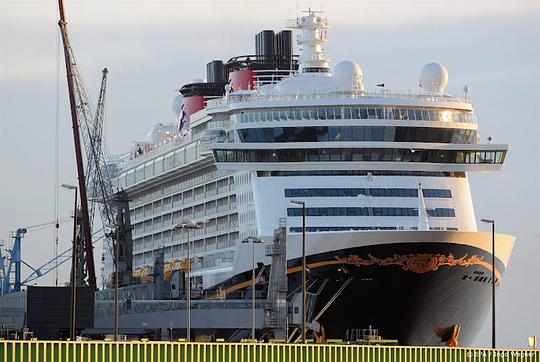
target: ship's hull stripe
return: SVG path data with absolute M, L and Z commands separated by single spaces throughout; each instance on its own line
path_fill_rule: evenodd
M 362 262 L 356 264 L 354 258 L 346 260 L 336 257 L 336 260 L 329 260 L 316 262 L 307 264 L 307 268 L 313 270 L 325 266 L 345 264 L 353 264 L 357 266 L 362 266 Z M 490 272 L 493 270 L 491 263 L 486 261 L 481 258 L 474 258 L 476 256 L 472 256 L 473 260 L 461 265 L 459 264 L 453 265 L 443 264 L 440 266 L 447 266 L 452 267 L 457 266 L 466 267 L 470 265 L 477 265 L 481 266 Z M 252 279 L 248 279 L 230 287 L 225 290 L 225 294 L 227 294 L 248 287 L 252 285 Z M 287 275 L 299 272 L 302 270 L 302 265 L 293 267 L 287 269 Z M 502 282 L 502 273 L 495 267 L 495 275 L 497 280 Z M 390 262 L 386 265 L 399 265 Z M 420 253 L 415 255 L 416 256 L 426 255 L 424 254 Z M 368 266 L 376 263 L 366 264 L 364 265 Z M 465 254 L 462 258 L 466 258 Z

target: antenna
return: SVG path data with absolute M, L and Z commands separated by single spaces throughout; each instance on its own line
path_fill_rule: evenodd
M 465 100 L 468 100 L 469 91 L 470 91 L 468 84 L 467 86 L 466 84 L 463 88 L 464 96 Z

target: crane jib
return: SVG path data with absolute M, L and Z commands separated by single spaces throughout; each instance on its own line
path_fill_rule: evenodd
M 59 25 L 61 32 L 63 44 L 70 106 L 75 152 L 80 198 L 84 247 L 86 258 L 86 267 L 88 275 L 88 285 L 92 287 L 97 287 L 96 281 L 90 225 L 90 221 L 86 188 L 84 168 L 79 130 L 81 124 L 88 126 L 92 121 L 89 98 L 73 55 L 67 31 L 63 1 L 59 0 L 59 6 L 60 18 Z

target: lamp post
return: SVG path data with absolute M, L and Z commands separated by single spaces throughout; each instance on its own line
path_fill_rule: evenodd
M 306 206 L 305 202 L 297 200 L 291 200 L 290 203 L 297 206 L 302 206 L 302 343 L 305 344 L 306 342 L 306 328 L 307 312 L 307 308 L 306 275 Z
M 496 328 L 495 295 L 496 278 L 495 275 L 495 221 L 487 219 L 481 219 L 482 222 L 486 223 L 491 224 L 492 234 L 492 292 L 492 348 L 495 349 L 496 347 Z
M 115 301 L 114 305 L 115 311 L 115 322 L 114 326 L 115 336 L 115 341 L 119 341 L 119 241 L 120 235 L 119 224 L 116 228 L 116 238 L 114 239 L 115 253 Z
M 191 340 L 191 270 L 190 247 L 190 237 L 189 229 L 202 229 L 203 223 L 194 221 L 189 219 L 185 219 L 179 224 L 174 227 L 174 229 L 187 229 L 187 259 L 188 263 L 187 274 L 187 331 L 186 333 L 188 342 Z
M 252 340 L 256 338 L 255 332 L 256 326 L 256 304 L 255 295 L 256 291 L 255 262 L 255 244 L 262 244 L 264 241 L 258 237 L 248 237 L 241 242 L 243 243 L 252 243 L 252 336 L 251 334 Z
M 73 225 L 72 256 L 71 279 L 71 308 L 70 312 L 71 316 L 70 339 L 75 341 L 76 333 L 76 294 L 77 272 L 77 245 L 76 241 L 77 215 L 77 206 L 78 188 L 75 186 L 67 184 L 62 184 L 61 187 L 70 190 L 74 190 L 74 220 Z

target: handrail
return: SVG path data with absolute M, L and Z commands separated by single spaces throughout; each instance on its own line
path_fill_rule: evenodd
M 301 100 L 315 100 L 338 99 L 350 99 L 373 98 L 381 99 L 388 98 L 395 98 L 407 100 L 420 100 L 444 103 L 444 102 L 461 103 L 472 105 L 472 101 L 467 98 L 462 98 L 441 94 L 427 94 L 411 91 L 391 91 L 385 90 L 380 92 L 357 91 L 347 92 L 317 93 L 299 94 L 263 94 L 259 92 L 254 92 L 250 94 L 242 94 L 236 95 L 234 92 L 223 98 L 214 100 L 216 102 L 211 105 L 220 106 L 228 105 L 234 103 L 246 103 L 261 100 L 268 101 Z

